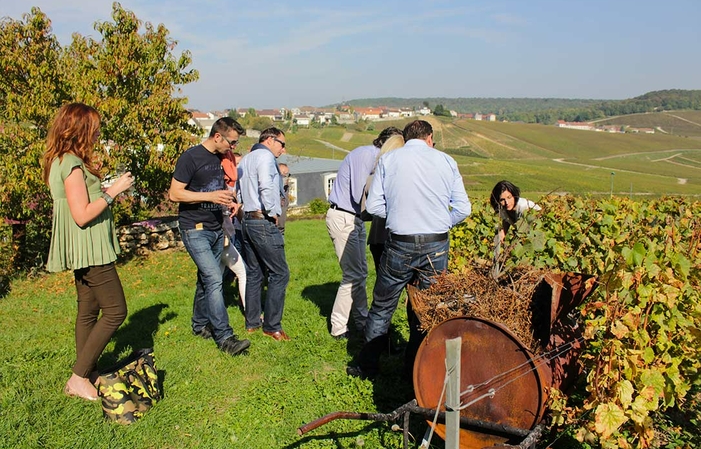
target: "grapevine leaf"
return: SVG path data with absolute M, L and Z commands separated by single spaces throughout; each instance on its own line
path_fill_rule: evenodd
M 602 404 L 597 407 L 595 414 L 595 431 L 601 435 L 602 439 L 608 439 L 613 433 L 617 431 L 620 426 L 625 423 L 628 419 L 622 409 L 618 405 L 611 403 L 606 404 Z
M 659 370 L 653 369 L 645 369 L 641 374 L 641 380 L 643 384 L 647 387 L 652 387 L 656 396 L 662 395 L 665 387 L 665 380 L 663 374 Z
M 638 242 L 634 245 L 632 254 L 633 262 L 634 266 L 640 266 L 643 262 L 646 251 L 645 246 L 640 242 Z
M 685 279 L 689 276 L 691 265 L 690 261 L 682 255 L 677 253 L 670 257 L 672 264 L 676 271 L 681 274 L 683 279 Z
M 619 391 L 619 399 L 624 409 L 627 409 L 631 406 L 633 399 L 634 388 L 631 382 L 627 380 L 624 380 L 620 382 L 618 387 Z
M 543 233 L 537 232 L 533 237 L 531 241 L 532 246 L 534 251 L 539 252 L 543 251 L 545 248 L 545 236 Z
M 641 396 L 637 396 L 631 405 L 629 412 L 630 417 L 636 424 L 641 425 L 649 414 L 650 406 L 650 402 Z
M 613 335 L 620 339 L 624 337 L 628 334 L 629 330 L 620 320 L 616 320 L 611 327 L 611 331 Z

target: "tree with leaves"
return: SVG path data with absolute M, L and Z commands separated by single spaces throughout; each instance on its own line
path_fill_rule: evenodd
M 228 117 L 229 117 L 237 121 L 241 119 L 241 115 L 238 112 L 236 108 L 231 108 L 228 112 Z
M 38 8 L 34 7 L 20 21 L 4 17 L 0 22 L 0 65 L 3 69 L 0 85 L 0 126 L 3 130 L 0 134 L 0 219 L 26 224 L 36 251 L 47 244 L 51 205 L 47 187 L 42 183 L 39 162 L 51 117 L 60 106 L 68 102 L 79 101 L 93 106 L 102 114 L 101 141 L 104 148 L 100 171 L 103 176 L 114 172 L 117 165 L 123 165 L 134 174 L 137 181 L 135 194 L 117 208 L 117 216 L 139 218 L 143 210 L 156 206 L 163 201 L 177 156 L 193 142 L 194 129 L 187 123 L 189 115 L 185 107 L 187 99 L 180 96 L 180 86 L 198 80 L 198 71 L 189 68 L 192 56 L 186 51 L 177 56 L 172 53 L 177 44 L 164 26 L 141 22 L 134 14 L 114 2 L 111 21 L 97 22 L 94 29 L 101 35 L 100 41 L 74 33 L 70 46 L 62 47 L 51 31 L 51 20 Z
M 450 111 L 443 106 L 442 104 L 437 104 L 432 113 L 436 116 L 442 116 L 451 117 Z

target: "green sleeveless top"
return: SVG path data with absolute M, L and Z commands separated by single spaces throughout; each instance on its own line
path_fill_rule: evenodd
M 56 272 L 66 270 L 75 270 L 86 267 L 104 265 L 114 262 L 120 252 L 120 248 L 115 229 L 112 213 L 108 206 L 99 216 L 82 228 L 78 226 L 71 215 L 66 197 L 64 181 L 76 166 L 82 171 L 91 203 L 101 197 L 102 192 L 99 178 L 85 169 L 83 161 L 75 155 L 67 153 L 63 155 L 62 160 L 56 158 L 52 163 L 49 176 L 49 187 L 54 201 L 53 206 L 53 217 L 51 241 L 47 265 L 47 271 Z

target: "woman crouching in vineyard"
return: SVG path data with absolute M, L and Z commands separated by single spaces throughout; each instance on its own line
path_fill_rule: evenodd
M 495 185 L 490 196 L 490 203 L 495 212 L 497 213 L 502 221 L 497 233 L 498 237 L 497 245 L 503 242 L 506 234 L 511 226 L 515 224 L 527 210 L 534 210 L 538 211 L 542 208 L 532 201 L 520 197 L 520 189 L 512 183 L 503 179 Z
M 96 383 L 98 378 L 96 367 L 97 361 L 113 334 L 126 318 L 127 308 L 122 286 L 114 265 L 120 250 L 110 206 L 114 198 L 132 186 L 134 180 L 129 172 L 121 176 L 103 194 L 98 170 L 93 159 L 93 150 L 99 136 L 100 118 L 95 108 L 79 103 L 71 103 L 60 108 L 48 133 L 47 148 L 43 158 L 43 177 L 50 189 L 53 200 L 53 217 L 51 243 L 46 267 L 50 273 L 73 269 L 77 294 L 77 316 L 75 326 L 76 362 L 72 369 L 73 373 L 64 388 L 64 394 L 97 401 Z

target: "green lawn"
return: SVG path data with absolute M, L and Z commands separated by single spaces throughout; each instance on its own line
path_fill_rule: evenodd
M 169 251 L 131 260 L 117 267 L 127 295 L 129 316 L 100 358 L 102 369 L 136 348 L 154 347 L 157 365 L 163 378 L 164 398 L 140 422 L 127 427 L 103 422 L 100 405 L 64 396 L 62 390 L 74 359 L 73 324 L 75 317 L 75 293 L 71 273 L 51 274 L 13 282 L 10 294 L 0 300 L 0 322 L 4 325 L 0 334 L 0 448 L 96 448 L 180 448 L 203 447 L 278 448 L 401 447 L 402 434 L 391 430 L 389 424 L 343 420 L 335 421 L 301 438 L 296 433 L 297 427 L 333 411 L 391 411 L 413 397 L 410 384 L 401 378 L 402 357 L 384 357 L 385 375 L 374 384 L 346 376 L 345 367 L 359 348 L 358 342 L 337 341 L 328 336 L 327 321 L 341 274 L 323 220 L 289 221 L 286 237 L 291 275 L 283 324 L 292 341 L 279 343 L 259 333 L 252 336 L 250 354 L 235 358 L 222 353 L 210 342 L 191 335 L 190 322 L 195 276 L 194 265 L 185 251 Z M 229 314 L 236 333 L 244 334 L 244 320 L 237 306 L 236 288 L 228 285 Z M 406 335 L 404 311 L 401 307 L 395 317 L 398 339 Z M 426 425 L 419 419 L 412 421 L 412 434 L 422 436 Z M 367 291 L 375 284 L 372 266 Z

